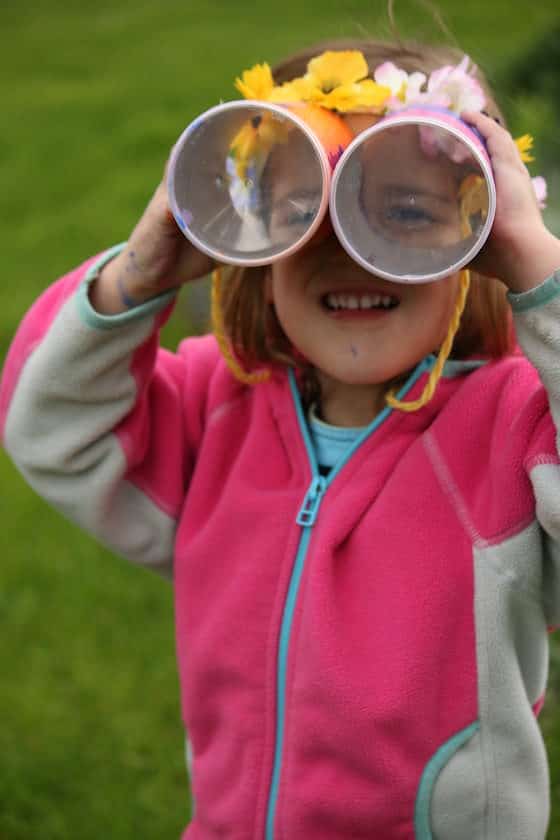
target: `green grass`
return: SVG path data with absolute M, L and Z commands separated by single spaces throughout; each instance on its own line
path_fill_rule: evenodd
M 82 3 L 58 0 L 19 0 L 0 8 L 2 109 L 0 144 L 0 227 L 3 276 L 0 313 L 0 359 L 24 311 L 49 281 L 90 255 L 126 237 L 158 181 L 170 147 L 186 123 L 201 110 L 235 94 L 231 80 L 256 60 L 273 60 L 318 38 L 371 34 L 388 36 L 384 4 L 357 0 L 286 0 L 281 4 L 242 4 L 228 0 L 178 0 Z M 168 585 L 115 559 L 35 497 L 3 454 L 0 455 L 0 523 L 3 540 L 0 599 L 2 682 L 0 698 L 0 840 L 67 840 L 176 838 L 188 818 L 189 807 L 174 657 L 172 593 Z M 461 44 L 495 79 L 557 19 L 557 0 L 527 6 L 504 0 L 463 2 L 448 0 L 439 5 Z M 543 719 L 552 766 L 555 815 L 549 838 L 560 838 L 560 653 L 555 645 L 551 699 Z M 403 34 L 434 38 L 437 29 L 418 3 L 397 3 Z M 189 329 L 188 305 L 182 304 L 167 329 L 164 341 L 171 346 Z M 513 116 L 536 117 L 535 124 L 518 126 L 538 134 L 538 114 L 549 114 L 547 103 L 531 108 L 508 100 Z

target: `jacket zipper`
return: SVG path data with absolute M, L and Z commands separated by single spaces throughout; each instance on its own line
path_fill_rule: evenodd
M 309 543 L 320 505 L 327 487 L 326 479 L 317 473 L 313 477 L 298 514 L 296 521 L 302 528 L 283 613 L 278 650 L 276 698 L 276 730 L 273 769 L 268 802 L 266 825 L 266 840 L 274 840 L 274 826 L 280 779 L 284 734 L 286 678 L 287 663 L 292 622 Z
M 364 441 L 382 424 L 393 410 L 388 406 L 375 418 L 354 443 L 341 461 L 334 467 L 326 478 L 320 475 L 314 449 L 303 413 L 294 374 L 290 369 L 289 374 L 290 386 L 312 474 L 312 478 L 296 518 L 296 522 L 302 529 L 283 611 L 277 657 L 276 714 L 276 728 L 273 767 L 268 800 L 265 831 L 265 840 L 274 840 L 274 827 L 280 782 L 284 740 L 286 675 L 291 629 L 306 557 L 314 526 L 316 522 L 321 504 L 328 488 L 337 475 Z M 416 368 L 397 394 L 397 399 L 402 399 L 423 373 L 431 368 L 436 359 L 432 356 L 428 356 Z

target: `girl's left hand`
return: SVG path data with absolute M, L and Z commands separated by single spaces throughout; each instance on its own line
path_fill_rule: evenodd
M 492 164 L 496 188 L 496 215 L 490 236 L 481 251 L 471 263 L 473 269 L 485 275 L 499 278 L 515 293 L 526 291 L 538 285 L 560 266 L 560 242 L 545 226 L 537 201 L 530 175 L 520 156 L 519 150 L 509 132 L 489 117 L 481 113 L 468 111 L 461 114 L 461 119 L 475 127 L 485 140 L 487 150 Z

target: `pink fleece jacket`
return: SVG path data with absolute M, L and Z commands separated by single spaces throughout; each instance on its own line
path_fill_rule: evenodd
M 25 317 L 6 362 L 0 396 L 3 443 L 32 487 L 118 553 L 174 576 L 177 644 L 184 720 L 190 744 L 194 816 L 184 839 L 326 840 L 357 838 L 384 840 L 543 840 L 549 817 L 548 767 L 535 713 L 542 703 L 547 675 L 547 627 L 560 621 L 560 475 L 554 419 L 560 407 L 560 276 L 554 275 L 537 292 L 512 298 L 518 336 L 532 364 L 520 355 L 479 366 L 450 362 L 430 404 L 412 415 L 387 410 L 371 424 L 351 453 L 326 479 L 319 477 L 293 375 L 283 371 L 252 389 L 233 380 L 211 336 L 186 340 L 176 355 L 158 348 L 157 331 L 170 306 L 169 295 L 120 317 L 100 317 L 88 304 L 87 283 L 110 254 L 84 265 L 51 287 Z M 412 400 L 423 389 L 427 365 L 420 365 L 404 390 Z

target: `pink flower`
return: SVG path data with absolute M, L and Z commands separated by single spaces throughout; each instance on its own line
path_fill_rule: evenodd
M 532 177 L 532 182 L 534 190 L 537 200 L 539 208 L 543 209 L 546 207 L 547 195 L 547 184 L 543 176 Z
M 419 125 L 420 146 L 424 154 L 429 158 L 434 159 L 440 152 L 456 164 L 461 164 L 472 158 L 472 154 L 467 145 L 456 138 L 451 133 L 444 129 L 429 125 Z
M 432 72 L 428 79 L 423 73 L 417 72 L 409 74 L 390 62 L 383 63 L 374 71 L 374 78 L 377 83 L 390 89 L 392 95 L 387 104 L 387 111 L 393 112 L 412 105 L 433 105 L 446 108 L 458 114 L 463 110 L 481 111 L 485 105 L 486 99 L 483 89 L 474 76 L 474 64 L 469 71 L 470 58 L 466 54 L 457 66 L 447 65 Z

